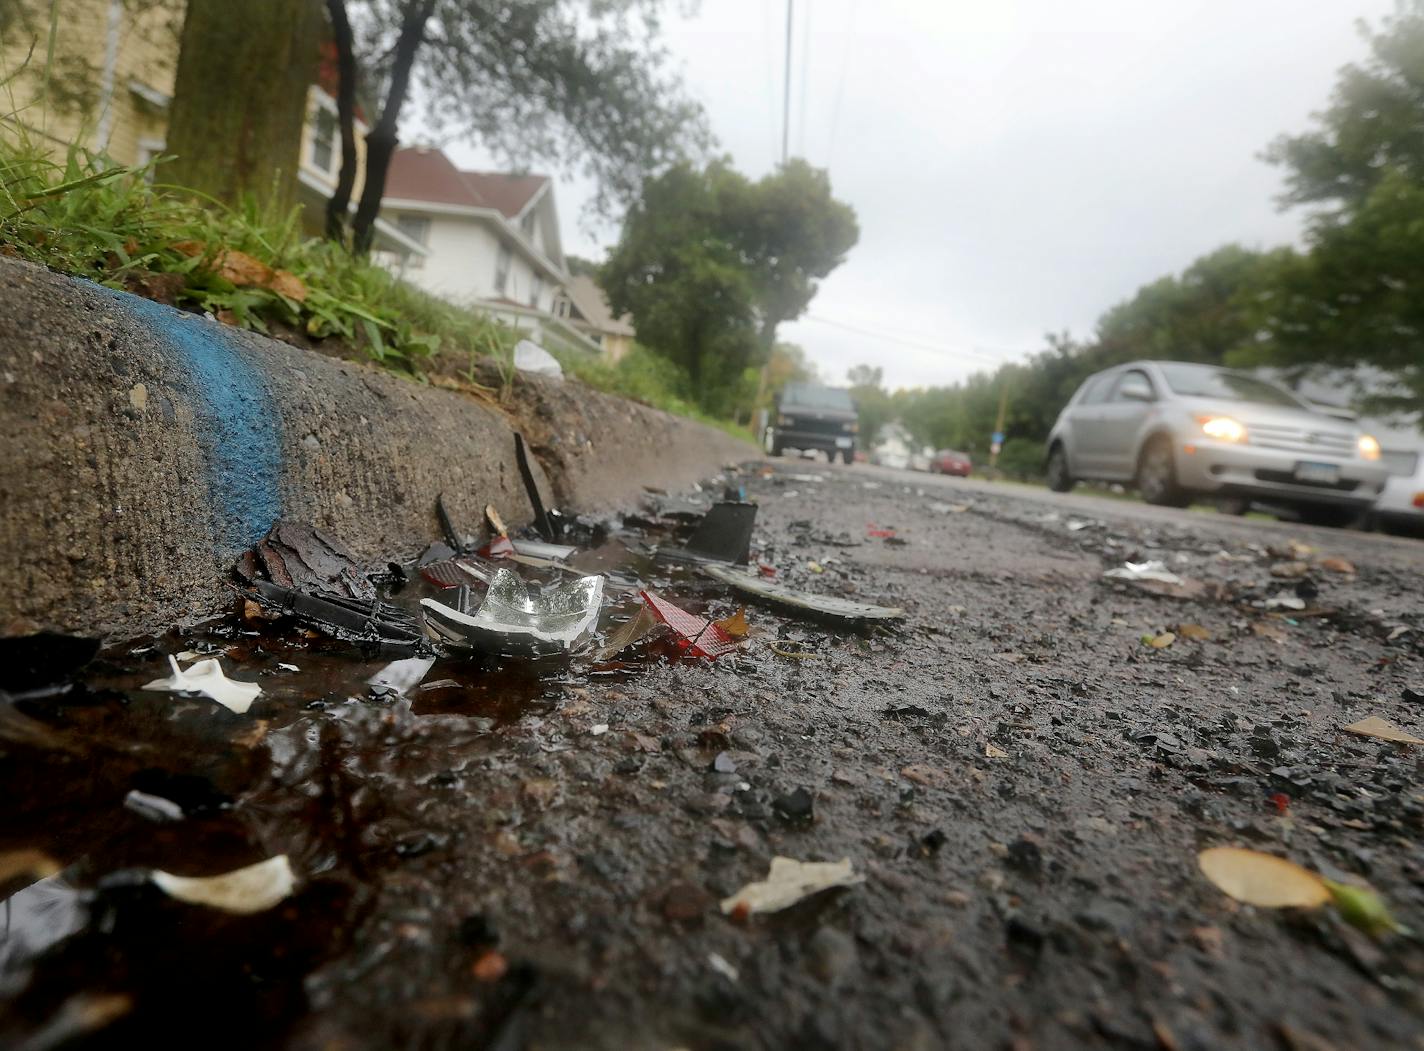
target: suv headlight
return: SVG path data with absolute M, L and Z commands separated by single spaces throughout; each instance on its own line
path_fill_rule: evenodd
M 1201 416 L 1196 418 L 1206 436 L 1221 441 L 1233 443 L 1240 443 L 1245 441 L 1247 436 L 1246 428 L 1239 422 L 1229 417 L 1221 416 Z
M 858 421 L 850 421 L 843 424 L 843 430 L 844 430 L 850 433 L 858 433 Z
M 1357 450 L 1360 457 L 1365 460 L 1374 461 L 1379 460 L 1381 453 L 1381 448 L 1378 441 L 1372 435 L 1364 434 L 1357 437 Z

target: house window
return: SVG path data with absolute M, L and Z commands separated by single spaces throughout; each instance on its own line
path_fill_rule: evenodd
M 314 118 L 311 154 L 312 165 L 322 172 L 330 174 L 334 169 L 336 157 L 337 121 L 336 115 L 324 106 L 318 106 Z
M 495 272 L 495 292 L 501 296 L 505 293 L 508 281 L 511 253 L 508 246 L 502 243 L 498 250 Z
M 533 276 L 531 281 L 530 306 L 538 308 L 539 304 L 539 300 L 543 290 L 543 281 L 542 276 L 536 273 Z
M 427 248 L 430 226 L 430 218 L 426 216 L 410 214 L 403 214 L 396 217 L 396 228 L 411 240 L 422 246 Z M 408 254 L 405 262 L 411 269 L 418 269 L 424 267 L 425 257 L 413 252 Z

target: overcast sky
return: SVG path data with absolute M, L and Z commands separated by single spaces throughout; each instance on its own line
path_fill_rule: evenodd
M 1143 285 L 1228 242 L 1264 248 L 1296 239 L 1301 218 L 1275 209 L 1281 174 L 1257 156 L 1276 134 L 1306 129 L 1311 112 L 1325 105 L 1339 67 L 1366 54 L 1353 22 L 1387 14 L 1394 0 L 993 0 L 795 0 L 790 151 L 830 171 L 834 192 L 856 208 L 862 235 L 843 266 L 827 279 L 804 319 L 781 327 L 779 337 L 803 345 L 826 378 L 839 383 L 858 362 L 880 365 L 889 387 L 943 384 L 1041 348 L 1046 331 L 1089 335 L 1099 314 Z M 758 178 L 780 161 L 784 0 L 704 0 L 692 15 L 680 18 L 671 4 L 664 35 L 691 92 L 704 104 L 715 134 L 741 171 Z M 617 234 L 579 222 L 588 187 L 561 177 L 557 185 L 566 251 L 599 259 Z M 488 165 L 476 148 L 447 148 L 461 165 Z

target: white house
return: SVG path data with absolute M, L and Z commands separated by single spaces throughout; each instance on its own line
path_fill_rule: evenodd
M 417 147 L 398 150 L 389 164 L 381 217 L 426 251 L 424 256 L 405 252 L 400 262 L 402 276 L 412 284 L 452 302 L 478 307 L 544 341 L 598 353 L 600 345 L 562 316 L 563 289 L 571 282 L 565 267 L 552 183 L 547 176 L 460 171 L 438 148 Z

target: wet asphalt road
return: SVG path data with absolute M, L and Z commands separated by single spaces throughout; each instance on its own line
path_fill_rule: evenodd
M 139 1008 L 102 1038 L 182 1036 L 205 1018 L 222 1024 L 216 1042 L 316 1047 L 763 1048 L 1422 1048 L 1424 951 L 1400 935 L 1373 942 L 1328 909 L 1302 914 L 1238 906 L 1200 876 L 1197 851 L 1216 845 L 1249 846 L 1379 890 L 1403 925 L 1424 931 L 1424 795 L 1418 751 L 1339 730 L 1371 714 L 1424 737 L 1424 653 L 1424 543 L 915 474 L 782 460 L 740 478 L 761 505 L 755 547 L 784 584 L 907 609 L 899 628 L 851 633 L 750 606 L 751 639 L 715 663 L 672 659 L 656 648 L 614 667 L 462 672 L 442 660 L 427 678 L 457 675 L 461 685 L 398 703 L 344 700 L 348 684 L 274 686 L 252 711 L 268 722 L 254 744 L 249 721 L 195 706 L 179 719 L 150 695 L 69 733 L 124 729 L 125 747 L 84 792 L 28 814 L 4 840 L 77 857 L 92 880 L 122 864 L 216 871 L 284 851 L 304 880 L 297 898 L 268 914 L 208 924 L 155 895 L 108 905 L 111 926 L 42 962 L 18 1007 L 29 1032 L 78 989 L 125 989 Z M 866 880 L 770 916 L 730 919 L 716 905 L 781 857 L 851 861 Z M 201 776 L 234 802 L 220 813 L 154 830 L 101 804 L 154 763 L 172 776 Z M 1178 598 L 1100 579 L 1104 568 L 1157 557 L 1195 586 Z M 686 608 L 725 615 L 738 605 L 714 584 L 679 572 L 656 587 Z M 5 780 L 59 778 L 75 759 L 22 749 Z M 241 661 L 309 660 L 275 643 Z M 1305 610 L 1265 611 L 1265 601 L 1300 596 Z M 1141 640 L 1170 630 L 1177 640 L 1158 650 Z M 1305 562 L 1301 576 L 1271 576 L 1285 562 Z M 165 1016 L 150 998 L 179 991 Z M 374 664 L 341 672 L 358 684 Z

